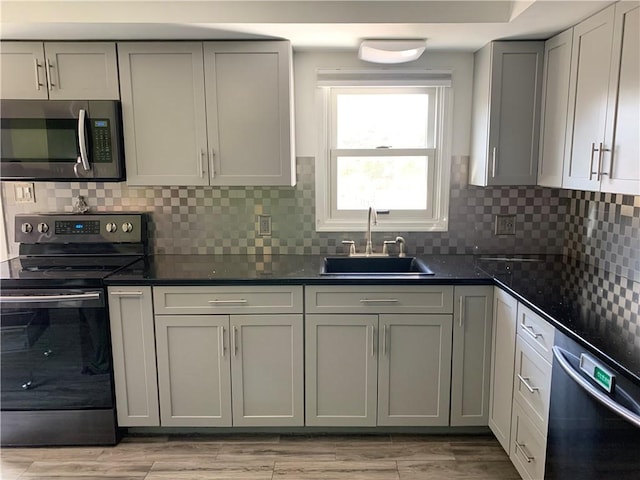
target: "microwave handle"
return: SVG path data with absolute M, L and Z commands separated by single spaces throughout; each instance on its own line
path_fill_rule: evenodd
M 86 114 L 86 109 L 79 109 L 78 126 L 78 131 L 79 147 L 80 155 L 78 158 L 76 166 L 81 163 L 85 171 L 90 171 L 91 169 L 89 162 L 87 151 L 86 132 L 85 128 Z M 76 172 L 77 175 L 77 169 Z

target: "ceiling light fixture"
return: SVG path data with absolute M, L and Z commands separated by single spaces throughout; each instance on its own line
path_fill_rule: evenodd
M 365 40 L 361 42 L 358 54 L 359 59 L 369 62 L 389 64 L 402 63 L 413 61 L 419 58 L 426 48 L 426 40 L 422 39 L 412 40 Z

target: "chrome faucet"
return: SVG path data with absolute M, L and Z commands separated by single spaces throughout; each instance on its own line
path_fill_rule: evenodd
M 377 214 L 376 209 L 370 206 L 368 212 L 367 234 L 366 239 L 365 255 L 371 255 L 373 252 L 371 235 L 371 231 L 372 223 L 377 225 Z

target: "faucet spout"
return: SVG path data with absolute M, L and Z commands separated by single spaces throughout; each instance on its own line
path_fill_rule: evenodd
M 366 240 L 365 255 L 370 255 L 373 253 L 371 232 L 372 224 L 377 224 L 377 213 L 374 207 L 370 206 L 368 212 L 367 233 Z

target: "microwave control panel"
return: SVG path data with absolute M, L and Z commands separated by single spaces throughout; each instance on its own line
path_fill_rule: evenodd
M 92 149 L 93 153 L 92 157 L 92 161 L 98 163 L 108 163 L 112 161 L 112 143 L 111 128 L 109 119 L 91 119 L 92 143 Z

